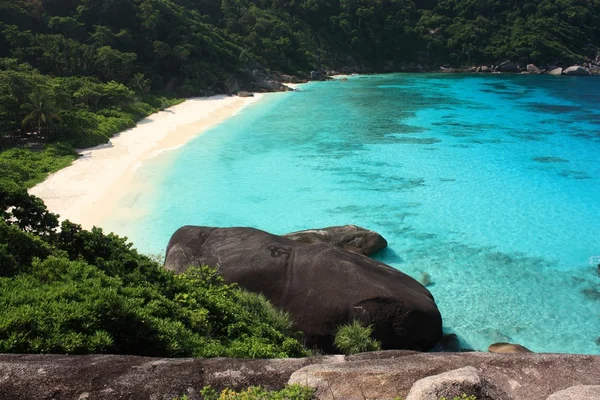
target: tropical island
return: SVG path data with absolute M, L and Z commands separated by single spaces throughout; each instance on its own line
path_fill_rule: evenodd
M 504 331 L 488 329 L 490 353 L 472 351 L 459 335 L 443 329 L 444 310 L 431 292 L 444 284 L 425 270 L 405 272 L 386 264 L 387 241 L 379 233 L 353 225 L 321 227 L 304 225 L 301 232 L 268 232 L 251 227 L 239 228 L 184 226 L 173 232 L 164 256 L 143 254 L 127 239 L 97 227 L 101 220 L 116 213 L 120 196 L 134 185 L 137 168 L 160 153 L 180 147 L 243 110 L 252 109 L 273 92 L 292 92 L 306 82 L 332 80 L 342 85 L 354 74 L 421 72 L 496 74 L 587 76 L 600 74 L 600 2 L 594 1 L 306 1 L 72 0 L 0 0 L 0 297 L 0 398 L 200 398 L 347 399 L 383 398 L 432 399 L 597 399 L 600 395 L 600 357 L 591 355 L 534 354 Z M 418 128 L 404 124 L 396 142 L 433 152 L 440 139 L 405 136 Z M 585 270 L 586 278 L 572 277 L 587 302 L 598 303 L 597 277 Z M 569 163 L 567 159 L 545 154 L 530 159 L 546 168 Z M 399 189 L 409 191 L 426 185 L 420 179 L 392 178 Z M 556 113 L 580 112 L 577 105 L 535 104 Z M 575 169 L 558 170 L 563 177 L 583 181 L 594 176 Z M 510 82 L 494 82 L 483 89 L 510 96 Z M 485 256 L 512 265 L 526 261 L 498 252 Z M 580 120 L 596 121 L 595 113 L 583 109 Z M 543 263 L 524 257 L 537 271 Z M 363 173 L 365 179 L 376 181 L 382 177 Z M 387 81 L 375 87 L 394 87 Z M 395 216 L 400 222 L 412 214 Z M 578 136 L 590 139 L 588 130 Z M 457 179 L 440 177 L 440 183 Z

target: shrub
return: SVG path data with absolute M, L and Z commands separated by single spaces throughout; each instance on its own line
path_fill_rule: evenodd
M 355 354 L 363 352 L 381 350 L 380 343 L 371 337 L 373 330 L 372 326 L 363 327 L 358 321 L 354 321 L 350 324 L 340 326 L 335 333 L 334 345 L 345 354 Z
M 173 357 L 189 356 L 202 357 L 222 356 L 256 358 L 302 356 L 307 354 L 300 341 L 300 335 L 292 331 L 289 316 L 273 307 L 264 297 L 244 291 L 235 285 L 226 284 L 216 270 L 206 266 L 192 268 L 184 274 L 175 275 L 147 257 L 138 253 L 125 238 L 105 233 L 100 229 L 84 230 L 78 225 L 65 221 L 57 230 L 57 217 L 49 213 L 42 202 L 15 184 L 3 184 L 0 179 L 0 209 L 5 210 L 0 219 L 0 353 L 63 353 L 72 354 L 105 353 Z
M 297 385 L 290 385 L 279 391 L 268 391 L 260 387 L 251 387 L 238 392 L 228 389 L 224 389 L 220 393 L 208 386 L 206 387 L 200 392 L 205 400 L 290 400 L 308 400 L 313 399 L 313 389 Z M 188 396 L 183 396 L 180 400 L 185 400 Z

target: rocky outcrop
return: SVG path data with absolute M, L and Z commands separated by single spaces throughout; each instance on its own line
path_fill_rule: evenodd
M 332 352 L 333 332 L 337 327 L 355 320 L 373 325 L 375 338 L 381 342 L 384 349 L 410 349 L 429 350 L 442 338 L 441 316 L 429 291 L 412 278 L 391 267 L 362 255 L 323 243 L 306 244 L 251 228 L 219 228 L 186 226 L 179 229 L 171 238 L 167 248 L 165 267 L 178 273 L 184 272 L 191 265 L 205 264 L 217 268 L 227 282 L 235 282 L 245 289 L 266 295 L 274 305 L 291 313 L 295 328 L 303 332 L 309 347 L 317 346 L 327 352 Z
M 496 66 L 496 71 L 500 72 L 511 73 L 515 73 L 520 71 L 520 70 L 517 64 L 513 62 L 509 61 L 506 61 L 501 63 Z
M 563 69 L 559 67 L 552 69 L 547 73 L 550 75 L 562 75 L 563 71 Z
M 240 90 L 240 86 L 238 80 L 233 76 L 229 76 L 224 85 L 225 87 L 225 93 L 228 94 L 234 94 L 239 92 Z
M 199 390 L 208 385 L 220 390 L 228 387 L 237 390 L 259 385 L 273 390 L 283 388 L 293 372 L 304 366 L 322 362 L 335 361 L 335 357 L 326 357 L 295 359 L 263 360 L 251 360 L 218 358 L 210 359 L 178 359 L 109 355 L 68 356 L 62 355 L 7 355 L 0 355 L 0 399 L 23 400 L 75 400 L 79 399 L 102 400 L 126 399 L 133 400 L 172 400 L 185 394 L 192 400 L 200 400 Z
M 239 390 L 252 386 L 262 386 L 270 390 L 282 389 L 288 382 L 315 387 L 317 399 L 371 400 L 404 397 L 422 380 L 432 376 L 459 369 L 476 374 L 480 382 L 500 391 L 515 400 L 598 400 L 597 391 L 600 380 L 600 356 L 553 354 L 425 353 L 405 351 L 387 351 L 347 356 L 334 356 L 297 359 L 251 360 L 222 358 L 208 359 L 176 359 L 110 355 L 69 356 L 61 355 L 0 355 L 0 399 L 22 400 L 43 399 L 67 400 L 75 399 L 106 400 L 124 399 L 133 400 L 169 400 L 185 394 L 192 400 L 200 400 L 199 390 L 210 384 L 216 390 L 227 388 Z M 444 382 L 451 382 L 445 374 Z
M 533 64 L 528 64 L 527 67 L 527 72 L 530 74 L 541 74 L 542 72 L 542 70 Z
M 282 236 L 303 243 L 325 243 L 333 245 L 343 249 L 355 252 L 369 256 L 388 246 L 386 241 L 379 233 L 354 225 L 339 226 L 307 230 L 290 233 Z
M 553 394 L 546 399 L 548 400 L 600 400 L 600 385 L 582 385 L 571 387 Z
M 502 343 L 496 343 L 489 346 L 488 351 L 491 353 L 532 353 L 532 351 L 523 346 L 518 344 Z
M 476 68 L 475 72 L 487 73 L 492 72 L 490 68 L 489 67 L 484 65 Z
M 327 79 L 327 75 L 325 71 L 317 70 L 312 70 L 310 74 L 311 80 L 325 80 Z
M 253 97 L 254 95 L 253 93 L 245 91 L 238 91 L 237 94 L 238 97 Z
M 423 378 L 414 383 L 406 399 L 407 400 L 438 400 L 442 398 L 450 399 L 461 396 L 463 394 L 473 395 L 479 400 L 507 400 L 511 397 L 484 378 L 477 369 L 471 366 L 467 366 L 462 368 Z
M 563 71 L 564 76 L 565 75 L 574 76 L 586 76 L 590 75 L 590 73 L 588 69 L 581 66 L 579 66 L 575 65 L 568 68 Z
M 265 70 L 257 68 L 253 70 L 251 74 L 253 83 L 257 90 L 270 92 L 277 91 L 289 91 L 294 90 L 285 85 L 274 76 Z
M 479 382 L 473 388 L 487 388 L 487 396 L 500 396 L 492 400 L 545 400 L 551 394 L 574 385 L 596 385 L 600 380 L 600 356 L 567 355 L 561 354 L 497 354 L 473 352 L 461 353 L 416 353 L 384 352 L 390 354 L 384 357 L 381 353 L 365 353 L 374 355 L 369 359 L 357 359 L 347 358 L 347 362 L 306 366 L 292 374 L 289 382 L 307 385 L 316 389 L 317 399 L 327 400 L 336 399 L 352 400 L 405 398 L 418 380 L 451 371 L 455 371 L 451 376 L 460 375 L 455 370 L 470 367 L 467 371 L 476 370 L 476 377 L 463 380 L 465 384 L 471 379 Z M 438 380 L 448 382 L 453 381 L 446 376 Z

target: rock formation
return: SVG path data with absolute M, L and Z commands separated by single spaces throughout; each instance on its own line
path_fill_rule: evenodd
M 540 74 L 543 72 L 538 67 L 533 64 L 528 64 L 527 67 L 527 72 L 530 74 Z
M 563 71 L 564 76 L 565 75 L 574 76 L 586 76 L 590 75 L 590 74 L 589 70 L 581 66 L 579 66 L 575 65 L 568 68 Z
M 185 394 L 191 400 L 200 400 L 199 391 L 208 384 L 219 391 L 225 388 L 239 390 L 252 386 L 260 386 L 277 391 L 289 382 L 314 388 L 317 399 L 329 400 L 334 399 L 352 400 L 405 398 L 409 392 L 416 393 L 425 378 L 433 385 L 441 381 L 446 383 L 459 381 L 466 382 L 474 378 L 475 386 L 492 388 L 514 400 L 598 400 L 600 376 L 600 356 L 554 354 L 424 353 L 405 351 L 387 351 L 347 356 L 333 356 L 298 359 L 251 360 L 223 358 L 207 359 L 176 359 L 113 355 L 68 356 L 62 355 L 0 355 L 0 399 L 21 400 L 43 399 L 144 400 L 171 400 Z
M 496 343 L 489 346 L 488 351 L 491 353 L 532 353 L 532 351 L 523 346 L 518 344 L 504 343 Z
M 205 264 L 217 268 L 227 282 L 233 282 L 250 291 L 264 294 L 276 306 L 290 312 L 294 321 L 294 327 L 304 333 L 308 347 L 316 346 L 328 352 L 332 351 L 333 333 L 338 326 L 357 320 L 366 325 L 372 323 L 375 338 L 381 342 L 384 349 L 410 349 L 429 350 L 442 338 L 441 316 L 429 291 L 412 278 L 391 267 L 360 254 L 322 243 L 306 244 L 251 228 L 219 228 L 186 226 L 181 228 L 172 236 L 167 248 L 165 267 L 177 273 L 183 272 L 191 265 Z
M 563 71 L 563 69 L 559 67 L 554 69 L 553 69 L 548 72 L 549 75 L 562 75 Z
M 327 243 L 341 248 L 347 250 L 352 251 L 369 256 L 388 246 L 387 241 L 378 233 L 364 228 L 353 225 L 339 226 L 307 230 L 290 233 L 282 236 L 303 243 Z
M 580 385 L 578 386 L 573 386 L 555 393 L 549 396 L 547 400 L 600 400 L 600 385 Z
M 415 382 L 405 400 L 438 400 L 442 398 L 451 399 L 466 394 L 476 396 L 477 400 L 505 400 L 510 399 L 508 395 L 491 383 L 475 368 L 471 366 L 467 366 L 462 368 L 423 378 Z

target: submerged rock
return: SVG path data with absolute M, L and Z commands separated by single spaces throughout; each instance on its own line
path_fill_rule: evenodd
M 504 343 L 496 343 L 489 346 L 488 351 L 491 353 L 532 353 L 532 351 L 523 346 L 518 344 Z
M 388 246 L 386 241 L 379 233 L 354 225 L 339 226 L 307 230 L 290 233 L 282 236 L 303 243 L 326 243 L 351 251 L 369 256 Z
M 581 66 L 579 66 L 575 65 L 568 68 L 563 71 L 563 74 L 571 76 L 586 76 L 590 75 L 590 73 L 588 69 Z
M 275 306 L 290 312 L 294 321 L 294 327 L 304 333 L 308 347 L 316 346 L 328 352 L 333 350 L 333 332 L 338 326 L 358 320 L 364 324 L 373 324 L 374 338 L 381 341 L 383 349 L 406 349 L 429 350 L 442 338 L 442 322 L 440 313 L 430 292 L 411 277 L 391 267 L 360 254 L 322 243 L 306 244 L 251 228 L 217 228 L 193 226 L 183 226 L 172 236 L 167 249 L 165 267 L 177 273 L 184 272 L 191 265 L 205 264 L 217 268 L 227 282 L 233 282 L 250 291 L 264 294 Z

